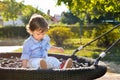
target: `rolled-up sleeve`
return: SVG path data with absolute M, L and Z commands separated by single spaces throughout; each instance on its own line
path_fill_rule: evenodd
M 49 50 L 51 47 L 50 43 L 47 43 L 46 48 L 46 50 Z
M 48 35 L 45 37 L 46 45 L 45 46 L 46 50 L 49 50 L 51 48 L 50 41 L 50 37 Z
M 29 44 L 25 44 L 27 43 L 23 44 L 23 50 L 22 51 L 21 60 L 26 59 L 24 60 L 28 60 L 30 56 L 31 53 L 29 49 Z

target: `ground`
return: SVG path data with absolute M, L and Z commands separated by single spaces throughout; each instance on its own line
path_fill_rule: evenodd
M 108 68 L 108 70 L 106 74 L 100 78 L 96 79 L 97 80 L 120 80 L 120 65 L 118 65 L 112 62 L 105 62 Z
M 107 72 L 104 76 L 98 79 L 95 80 L 120 80 L 120 74 L 116 73 Z

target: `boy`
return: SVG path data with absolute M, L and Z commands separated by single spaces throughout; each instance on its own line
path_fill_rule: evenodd
M 72 59 L 70 58 L 67 60 L 63 67 L 60 65 L 62 64 L 57 58 L 53 57 L 49 57 L 47 52 L 48 50 L 54 52 L 54 51 L 58 51 L 62 53 L 64 52 L 64 49 L 60 47 L 51 46 L 50 43 L 50 39 L 48 35 L 46 35 L 47 30 L 48 32 L 49 27 L 47 22 L 41 15 L 35 14 L 30 18 L 30 20 L 26 28 L 28 32 L 30 35 L 25 41 L 23 45 L 23 49 L 21 57 L 22 63 L 22 67 L 24 68 L 29 67 L 38 69 L 38 68 L 42 69 L 57 68 L 71 68 L 72 66 Z

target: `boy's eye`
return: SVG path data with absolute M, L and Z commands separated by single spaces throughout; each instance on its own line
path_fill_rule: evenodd
M 36 34 L 39 35 L 41 34 Z
M 36 35 L 41 35 L 41 33 L 39 32 L 37 32 Z

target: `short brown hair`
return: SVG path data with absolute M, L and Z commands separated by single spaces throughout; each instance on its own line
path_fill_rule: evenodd
M 27 30 L 30 30 L 27 32 L 32 31 L 33 31 L 37 29 L 41 29 L 42 31 L 43 32 L 49 29 L 47 21 L 40 15 L 38 14 L 33 14 L 31 17 L 29 22 L 27 26 Z

